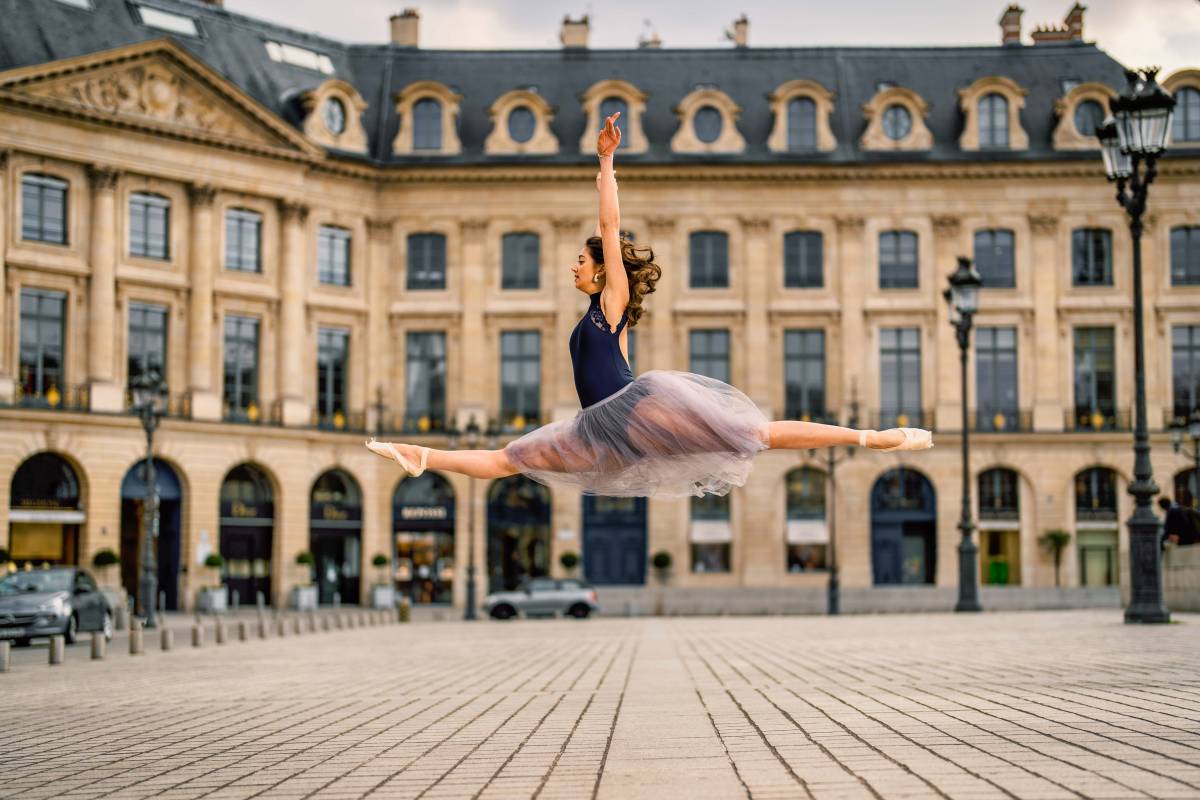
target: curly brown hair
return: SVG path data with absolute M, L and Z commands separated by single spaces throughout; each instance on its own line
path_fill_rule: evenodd
M 620 241 L 622 261 L 629 282 L 630 298 L 627 306 L 628 320 L 628 328 L 634 328 L 643 313 L 642 303 L 645 295 L 654 292 L 656 284 L 661 277 L 662 270 L 654 261 L 654 251 L 648 246 L 638 246 L 621 236 Z M 586 241 L 586 246 L 597 267 L 597 275 L 603 277 L 605 270 L 602 238 L 598 236 L 591 236 Z

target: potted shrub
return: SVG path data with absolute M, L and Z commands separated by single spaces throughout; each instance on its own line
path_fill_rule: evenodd
M 391 609 L 395 607 L 395 591 L 387 577 L 387 569 L 390 564 L 390 559 L 382 553 L 377 553 L 372 559 L 372 564 L 377 573 L 377 579 L 372 588 L 372 607 L 379 609 Z
M 318 605 L 318 590 L 313 580 L 312 568 L 315 561 L 312 553 L 306 550 L 298 552 L 294 560 L 298 570 L 299 579 L 292 590 L 292 605 L 297 610 L 315 610 Z
M 119 564 L 119 556 L 111 549 L 105 548 L 95 553 L 92 560 L 92 564 L 100 578 L 100 582 L 106 584 L 110 583 L 112 570 L 112 567 Z
M 561 554 L 559 561 L 561 565 L 566 571 L 568 575 L 573 577 L 580 560 L 578 554 L 572 551 L 568 551 Z
M 672 555 L 666 551 L 659 551 L 652 556 L 651 564 L 654 569 L 658 584 L 656 595 L 655 613 L 661 617 L 664 613 L 664 588 L 669 579 L 672 562 Z
M 1055 568 L 1055 586 L 1060 587 L 1060 570 L 1062 554 L 1070 541 L 1071 536 L 1069 532 L 1061 529 L 1052 529 L 1045 531 L 1038 541 L 1045 550 L 1053 555 Z
M 220 572 L 224 564 L 224 558 L 218 553 L 211 553 L 204 559 L 204 566 L 207 571 L 208 584 L 200 588 L 199 603 L 199 610 L 210 613 L 223 613 L 227 608 L 227 595 L 225 587 L 221 582 Z

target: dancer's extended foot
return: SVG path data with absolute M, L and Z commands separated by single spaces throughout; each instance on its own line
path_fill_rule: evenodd
M 883 451 L 927 449 L 933 447 L 932 435 L 930 431 L 917 428 L 893 428 L 882 431 L 867 430 L 859 432 L 859 444 L 868 448 Z
M 418 476 L 424 472 L 426 465 L 429 451 L 428 447 L 399 443 L 382 442 L 372 439 L 365 443 L 367 448 L 378 455 L 394 461 L 411 476 Z

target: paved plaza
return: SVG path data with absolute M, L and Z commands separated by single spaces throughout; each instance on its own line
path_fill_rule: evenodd
M 1127 627 L 1118 610 L 1093 611 L 825 617 L 659 618 L 413 623 L 256 640 L 192 648 L 182 636 L 166 654 L 148 639 L 145 655 L 129 656 L 117 642 L 105 662 L 89 662 L 87 646 L 68 647 L 65 665 L 47 666 L 45 647 L 14 652 L 13 669 L 0 677 L 0 798 L 656 798 L 1200 798 L 1200 615 L 1176 615 L 1176 625 Z

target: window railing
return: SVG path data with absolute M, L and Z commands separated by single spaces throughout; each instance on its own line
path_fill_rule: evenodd
M 916 427 L 930 429 L 935 428 L 935 416 L 932 409 L 919 410 L 913 409 L 898 410 L 894 409 L 882 409 L 872 413 L 871 425 L 874 429 L 879 430 L 898 427 Z
M 255 425 L 282 425 L 282 400 L 277 400 L 264 408 L 256 403 L 251 403 L 246 408 L 233 407 L 227 403 L 223 406 L 222 420 L 231 423 Z
M 1080 508 L 1076 507 L 1076 521 L 1111 521 L 1115 523 L 1118 519 L 1117 510 L 1114 508 L 1107 508 L 1103 507 L 1095 508 Z
M 1007 409 L 986 408 L 972 410 L 969 415 L 973 431 L 982 432 L 995 432 L 999 433 L 1032 431 L 1032 411 L 1028 409 L 1005 408 Z
M 981 506 L 979 510 L 979 515 L 980 519 L 1014 521 L 1019 519 L 1019 508 L 1015 507 L 1001 506 Z
M 798 408 L 785 406 L 784 419 L 792 420 L 836 425 L 840 424 L 838 420 L 838 412 L 827 409 L 813 410 L 815 409 L 803 410 Z
M 314 409 L 312 416 L 312 427 L 324 430 L 355 432 L 365 432 L 367 427 L 365 413 L 360 411 L 336 411 L 331 414 L 324 414 Z
M 91 405 L 88 384 L 68 385 L 61 386 L 52 384 L 43 391 L 34 393 L 26 392 L 23 385 L 18 382 L 15 387 L 13 406 L 60 411 L 87 411 Z
M 1073 410 L 1064 411 L 1064 428 L 1069 431 L 1087 432 L 1104 431 L 1131 431 L 1131 414 L 1128 409 L 1120 410 L 1091 409 L 1079 407 Z

